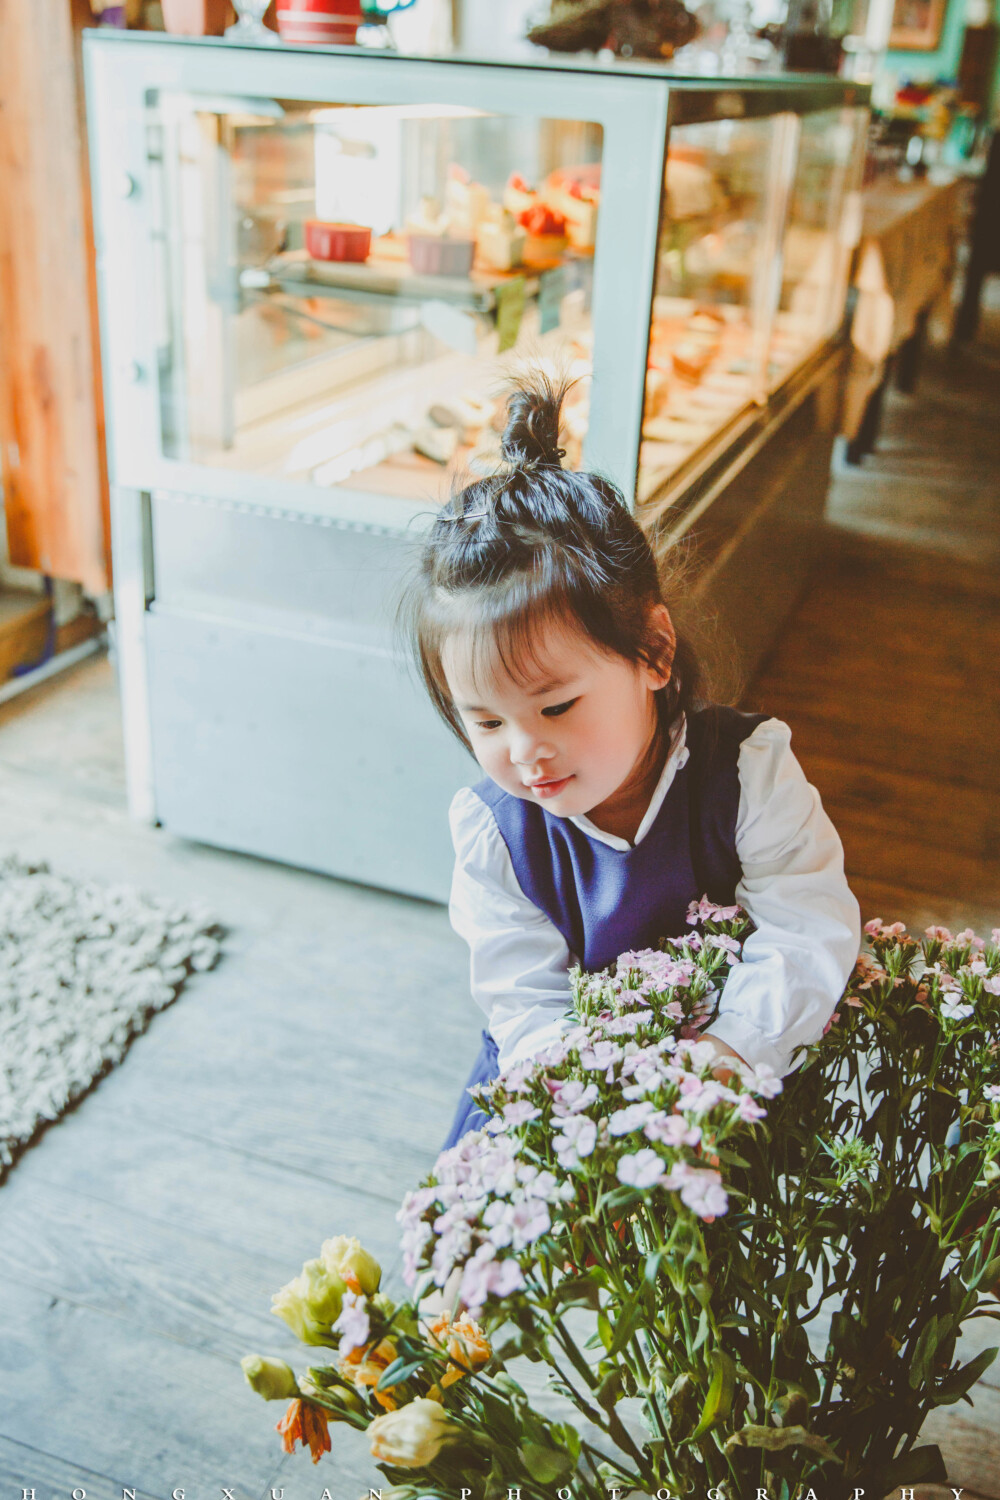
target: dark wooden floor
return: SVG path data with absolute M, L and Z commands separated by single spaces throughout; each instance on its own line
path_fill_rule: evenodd
M 996 339 L 958 357 L 932 352 L 915 396 L 890 395 L 880 446 L 859 471 L 839 470 L 828 507 L 836 529 L 826 561 L 745 700 L 786 720 L 793 728 L 793 745 L 842 835 L 849 875 L 865 915 L 988 928 L 1000 922 L 1000 314 L 986 328 Z

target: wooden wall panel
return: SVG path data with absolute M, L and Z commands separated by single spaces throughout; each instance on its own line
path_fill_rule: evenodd
M 106 474 L 96 311 L 96 293 L 78 32 L 92 21 L 87 0 L 0 0 L 0 438 L 9 547 L 13 563 L 81 582 L 89 593 L 102 594 L 110 585 Z

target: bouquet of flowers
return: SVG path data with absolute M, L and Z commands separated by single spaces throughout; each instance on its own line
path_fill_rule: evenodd
M 302 1440 L 317 1460 L 329 1447 L 330 1420 L 364 1428 L 394 1500 L 430 1497 L 541 1500 L 714 1492 L 711 1500 L 737 1500 L 759 1485 L 775 1500 L 836 1479 L 880 1497 L 896 1486 L 946 1478 L 938 1449 L 917 1442 L 928 1411 L 963 1399 L 998 1351 L 991 1347 L 964 1364 L 955 1354 L 964 1322 L 1000 1312 L 1000 1096 L 1000 928 L 989 941 L 935 927 L 917 942 L 899 925 L 867 924 L 869 943 L 827 1032 L 786 1080 L 739 1067 L 721 1079 L 714 1047 L 699 1039 L 751 926 L 743 911 L 702 900 L 689 911 L 690 932 L 651 950 L 622 954 L 611 971 L 573 974 L 573 1006 L 563 1038 L 542 1057 L 510 1070 L 479 1095 L 491 1122 L 445 1153 L 400 1210 L 407 1299 L 398 1306 L 380 1291 L 380 1270 L 355 1239 L 333 1238 L 273 1302 L 304 1343 L 336 1349 L 336 1359 L 296 1377 L 288 1365 L 251 1356 L 243 1362 L 248 1381 L 264 1396 L 292 1400 L 279 1428 L 289 1449 Z M 537 1409 L 509 1367 L 523 1357 L 543 1367 L 572 1422 Z M 433 1288 L 447 1290 L 445 1313 L 421 1313 Z

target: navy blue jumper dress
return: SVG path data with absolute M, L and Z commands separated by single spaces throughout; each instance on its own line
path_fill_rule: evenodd
M 712 705 L 688 715 L 686 737 L 689 759 L 676 775 L 651 826 L 639 844 L 621 851 L 589 836 L 568 819 L 554 816 L 537 804 L 506 793 L 487 778 L 473 790 L 491 810 L 511 858 L 514 873 L 524 895 L 544 912 L 563 936 L 572 955 L 588 972 L 606 968 L 624 951 L 656 946 L 661 938 L 685 932 L 688 905 L 705 894 L 720 905 L 732 905 L 741 871 L 735 838 L 740 796 L 738 761 L 741 744 L 767 716 L 743 714 L 731 708 Z M 487 1117 L 464 1092 L 444 1148 L 452 1146 L 470 1129 L 481 1128 Z M 465 1089 L 498 1076 L 498 1048 L 490 1032 L 482 1031 L 482 1047 Z

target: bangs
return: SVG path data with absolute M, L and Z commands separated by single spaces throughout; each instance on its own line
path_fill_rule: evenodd
M 551 579 L 547 588 L 540 588 L 538 578 L 524 572 L 512 575 L 493 586 L 454 591 L 438 590 L 426 607 L 420 633 L 421 664 L 436 707 L 468 748 L 468 741 L 449 688 L 442 661 L 446 643 L 457 644 L 475 690 L 487 697 L 489 684 L 503 677 L 523 688 L 546 667 L 545 637 L 553 627 L 569 626 L 592 640 L 563 582 Z

